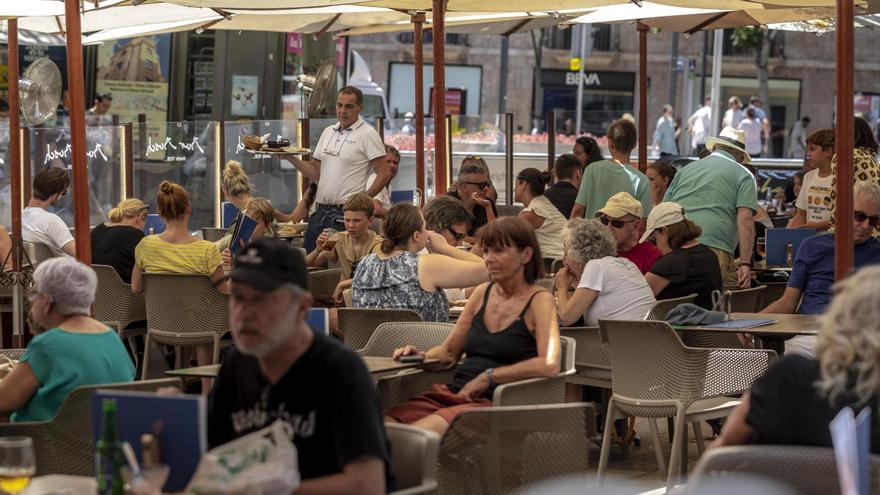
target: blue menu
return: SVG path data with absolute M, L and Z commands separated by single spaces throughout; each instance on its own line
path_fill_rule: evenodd
M 238 209 L 230 202 L 222 202 L 222 227 L 228 229 L 232 222 L 235 218 L 238 213 Z
M 246 245 L 250 240 L 257 225 L 257 221 L 251 218 L 246 215 L 242 215 L 241 220 L 236 226 L 229 248 L 233 256 L 237 254 L 243 245 Z
M 165 231 L 166 227 L 165 223 L 158 214 L 148 214 L 146 222 L 144 229 L 144 234 L 150 235 L 150 229 L 153 228 L 153 234 L 159 234 Z

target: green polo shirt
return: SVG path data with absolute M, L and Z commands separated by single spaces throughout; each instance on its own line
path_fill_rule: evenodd
M 642 217 L 647 217 L 652 207 L 648 177 L 633 167 L 610 160 L 603 160 L 590 164 L 584 171 L 576 202 L 585 207 L 585 218 L 593 218 L 597 210 L 603 208 L 610 197 L 620 192 L 627 192 L 642 203 Z

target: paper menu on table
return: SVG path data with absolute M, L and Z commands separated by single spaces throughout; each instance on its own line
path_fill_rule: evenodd
M 840 411 L 829 425 L 835 456 L 842 495 L 867 495 L 870 491 L 870 474 L 869 465 L 871 424 L 870 420 L 871 412 L 870 407 L 865 408 L 856 416 L 851 408 L 847 407 Z

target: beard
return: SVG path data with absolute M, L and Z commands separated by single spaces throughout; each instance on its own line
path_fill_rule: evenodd
M 233 332 L 233 336 L 236 346 L 243 354 L 255 357 L 259 359 L 265 357 L 280 348 L 297 330 L 296 323 L 299 316 L 299 310 L 293 308 L 285 317 L 276 322 L 273 328 L 259 339 L 255 339 L 251 342 L 247 342 L 237 336 L 237 332 Z M 243 322 L 240 331 L 253 329 L 248 322 Z

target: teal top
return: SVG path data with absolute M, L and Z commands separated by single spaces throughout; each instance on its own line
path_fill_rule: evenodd
M 25 405 L 11 416 L 11 422 L 36 421 L 46 421 L 53 418 L 61 404 L 71 391 L 80 386 L 134 381 L 135 370 L 132 362 L 117 333 L 111 330 L 99 333 L 78 333 L 66 331 L 59 328 L 53 328 L 34 337 L 20 360 L 29 364 L 40 385 L 36 392 Z
M 652 205 L 648 176 L 629 165 L 624 165 L 612 160 L 602 160 L 591 164 L 584 170 L 580 188 L 575 202 L 585 207 L 585 218 L 593 218 L 597 210 L 603 208 L 610 197 L 620 192 L 627 192 L 642 203 L 642 217 L 646 218 L 651 211 Z
M 748 169 L 734 160 L 731 154 L 721 151 L 716 151 L 705 158 L 687 165 L 678 172 L 667 190 L 664 200 L 676 202 L 684 207 L 686 217 L 700 226 L 702 231 L 699 241 L 707 246 L 725 251 L 732 254 L 738 244 L 737 208 L 744 207 L 757 212 L 757 185 L 754 177 Z

